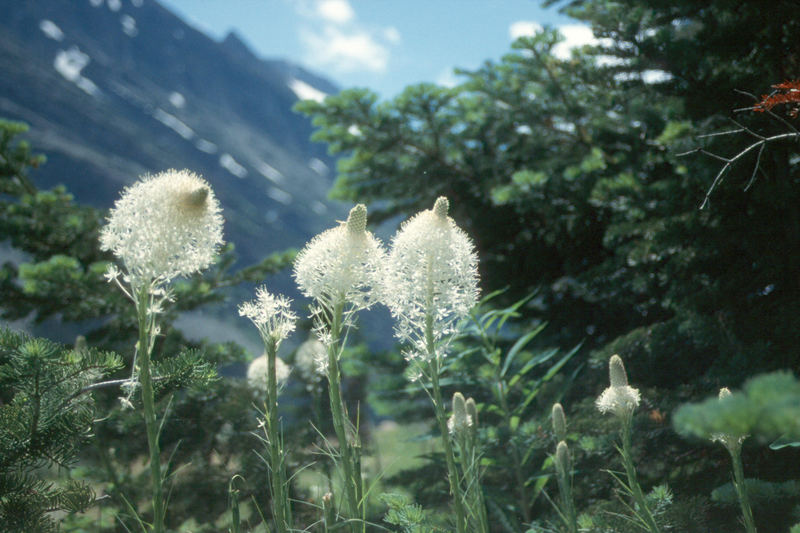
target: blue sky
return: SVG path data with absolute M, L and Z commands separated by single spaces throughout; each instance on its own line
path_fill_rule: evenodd
M 386 98 L 394 96 L 407 85 L 425 81 L 451 85 L 455 80 L 452 73 L 454 67 L 477 68 L 487 59 L 498 59 L 509 51 L 513 37 L 532 32 L 544 25 L 563 28 L 569 44 L 584 44 L 591 39 L 591 31 L 553 9 L 543 10 L 537 0 L 159 0 L 192 25 L 217 39 L 221 39 L 233 28 L 261 57 L 287 59 L 325 76 L 343 88 L 357 86 L 370 88 Z

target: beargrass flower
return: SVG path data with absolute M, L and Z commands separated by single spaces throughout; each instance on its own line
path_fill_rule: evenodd
M 463 434 L 471 428 L 473 424 L 473 421 L 467 411 L 466 401 L 462 393 L 458 392 L 453 394 L 452 405 L 453 414 L 448 420 L 448 429 L 451 434 Z
M 596 400 L 596 406 L 601 413 L 611 412 L 618 416 L 623 417 L 630 416 L 633 412 L 640 402 L 640 394 L 638 390 L 628 385 L 627 377 L 622 359 L 617 355 L 613 355 L 609 362 L 610 387 L 604 390 L 602 394 Z
M 304 379 L 311 383 L 315 383 L 320 382 L 325 374 L 327 363 L 327 352 L 325 347 L 321 342 L 314 338 L 310 338 L 301 344 L 297 350 L 295 355 L 294 364 Z
M 291 300 L 283 296 L 270 294 L 266 287 L 262 286 L 256 289 L 256 300 L 242 303 L 238 308 L 240 316 L 250 319 L 256 327 L 265 343 L 274 343 L 276 347 L 295 329 L 296 314 L 290 308 Z
M 366 230 L 367 210 L 363 204 L 359 204 L 351 209 L 347 221 L 318 235 L 311 240 L 296 257 L 294 268 L 294 277 L 303 295 L 314 299 L 322 305 L 332 306 L 338 303 L 349 304 L 352 310 L 367 308 L 379 300 L 376 290 L 380 281 L 385 252 L 379 240 Z
M 737 453 L 741 450 L 742 444 L 747 437 L 747 435 L 740 435 L 729 433 L 713 433 L 711 437 L 712 442 L 719 442 L 725 446 L 732 454 Z M 722 387 L 719 392 L 718 397 L 718 401 L 724 401 L 732 396 L 731 391 L 726 387 Z
M 247 374 L 247 379 L 248 383 L 252 388 L 263 392 L 267 392 L 267 383 L 269 368 L 269 359 L 266 353 L 252 360 L 248 367 Z M 275 361 L 276 380 L 279 388 L 285 383 L 289 376 L 290 372 L 290 367 L 280 358 L 276 356 Z
M 146 176 L 125 190 L 110 212 L 107 225 L 102 228 L 100 235 L 101 249 L 112 251 L 122 262 L 126 271 L 125 278 L 135 290 L 153 284 L 154 288 L 179 276 L 187 276 L 208 267 L 213 261 L 222 242 L 222 219 L 220 206 L 208 183 L 197 175 L 187 170 L 169 170 L 152 176 Z M 108 279 L 115 279 L 118 271 L 112 267 Z
M 423 211 L 403 223 L 393 240 L 387 263 L 387 272 L 384 281 L 384 300 L 396 321 L 395 333 L 398 340 L 409 343 L 410 349 L 405 356 L 409 359 L 425 361 L 434 355 L 443 356 L 452 337 L 456 332 L 456 322 L 466 317 L 478 298 L 477 255 L 471 240 L 448 215 L 449 203 L 446 197 L 439 197 L 432 209 Z

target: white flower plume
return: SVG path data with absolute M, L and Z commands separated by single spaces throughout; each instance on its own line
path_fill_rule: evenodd
M 618 416 L 623 417 L 630 416 L 639 404 L 641 399 L 639 390 L 628 385 L 627 375 L 621 358 L 617 355 L 613 355 L 609 362 L 609 374 L 611 386 L 604 390 L 602 394 L 596 399 L 595 404 L 598 409 L 601 413 L 611 412 Z
M 295 329 L 296 315 L 290 308 L 291 300 L 283 296 L 271 294 L 265 286 L 257 288 L 255 300 L 242 303 L 239 307 L 239 314 L 251 320 L 259 331 L 265 343 L 271 342 L 278 346 Z
M 426 359 L 431 356 L 428 335 L 430 335 L 438 355 L 444 355 L 449 343 L 456 331 L 457 322 L 466 317 L 478 298 L 478 285 L 477 258 L 472 241 L 447 214 L 449 205 L 446 198 L 440 197 L 431 210 L 422 211 L 404 223 L 392 241 L 384 284 L 384 300 L 396 320 L 395 333 L 398 340 L 410 343 L 409 359 Z
M 338 304 L 349 304 L 353 311 L 369 307 L 379 299 L 375 289 L 379 285 L 385 253 L 380 241 L 365 229 L 367 210 L 363 204 L 359 204 L 351 210 L 347 221 L 314 237 L 297 256 L 294 267 L 294 277 L 302 293 L 329 309 Z
M 169 170 L 153 176 L 146 176 L 125 190 L 110 212 L 107 225 L 100 232 L 101 249 L 112 251 L 122 262 L 127 272 L 126 279 L 136 288 L 155 282 L 159 284 L 168 282 L 175 277 L 189 275 L 208 267 L 213 261 L 222 242 L 223 221 L 219 204 L 207 182 L 188 170 Z
M 248 384 L 253 388 L 262 392 L 266 392 L 267 386 L 269 367 L 269 360 L 266 354 L 254 359 L 250 364 L 247 371 L 247 376 Z M 276 380 L 279 387 L 283 385 L 288 378 L 290 373 L 290 368 L 281 358 L 277 357 L 275 359 Z

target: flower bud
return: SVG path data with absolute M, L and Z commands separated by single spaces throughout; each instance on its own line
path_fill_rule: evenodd
M 478 423 L 478 416 L 477 407 L 475 402 L 473 398 L 468 398 L 466 401 L 466 411 L 470 421 L 473 431 L 477 429 Z
M 434 214 L 440 219 L 446 219 L 448 215 L 449 207 L 449 200 L 443 196 L 439 196 L 434 205 L 433 210 Z
M 611 387 L 623 387 L 628 386 L 628 381 L 627 376 L 622 359 L 617 355 L 613 355 L 609 362 L 609 369 L 610 383 Z
M 556 466 L 561 475 L 567 475 L 571 470 L 569 451 L 568 446 L 566 442 L 562 440 L 558 444 L 556 450 Z
M 346 224 L 348 231 L 352 234 L 359 235 L 365 232 L 367 219 L 367 207 L 363 204 L 358 204 L 350 210 Z
M 460 433 L 468 429 L 471 424 L 471 422 L 468 417 L 466 407 L 466 402 L 462 393 L 457 392 L 453 395 L 452 402 L 452 410 L 453 410 L 451 431 L 455 433 Z
M 558 441 L 564 441 L 566 437 L 566 423 L 564 411 L 562 405 L 559 403 L 555 403 L 552 408 L 552 419 L 553 429 L 555 436 Z

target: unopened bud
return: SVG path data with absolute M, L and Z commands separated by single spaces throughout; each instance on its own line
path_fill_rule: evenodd
M 446 219 L 448 215 L 449 207 L 449 202 L 447 198 L 441 195 L 436 201 L 433 208 L 433 211 L 436 216 L 441 219 Z
M 569 451 L 568 444 L 563 440 L 558 443 L 556 450 L 556 466 L 562 475 L 568 474 L 571 470 Z
M 476 403 L 473 398 L 468 398 L 466 401 L 466 411 L 471 423 L 473 430 L 477 429 L 478 423 L 478 413 Z
M 352 208 L 349 213 L 346 224 L 348 231 L 352 234 L 359 235 L 364 233 L 366 229 L 367 215 L 367 207 L 363 204 L 358 204 Z
M 83 335 L 77 335 L 74 345 L 74 351 L 78 353 L 85 353 L 88 351 L 88 347 L 86 339 Z
M 566 437 L 566 423 L 565 414 L 562 405 L 559 403 L 555 403 L 552 408 L 552 418 L 553 430 L 557 440 L 560 441 L 564 441 Z
M 623 387 L 628 386 L 628 379 L 622 359 L 617 355 L 613 355 L 609 362 L 609 369 L 610 383 L 611 387 Z
M 455 392 L 452 399 L 453 419 L 453 428 L 456 432 L 464 430 L 469 426 L 469 422 L 467 414 L 465 398 L 461 392 Z

